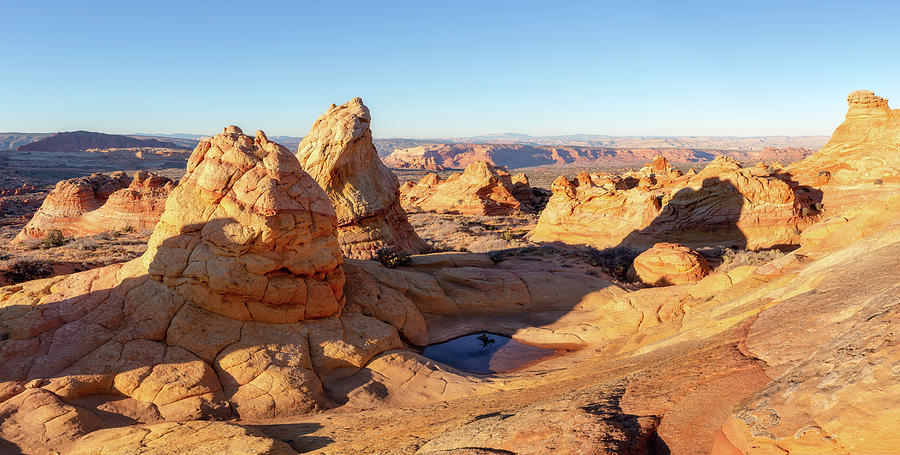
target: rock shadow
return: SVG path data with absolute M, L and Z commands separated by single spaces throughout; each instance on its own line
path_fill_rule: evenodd
M 745 198 L 730 181 L 714 177 L 704 179 L 699 189 L 683 188 L 670 197 L 654 220 L 647 226 L 639 230 L 634 230 L 623 239 L 619 246 L 644 250 L 659 242 L 669 242 L 682 244 L 693 248 L 709 246 L 728 247 L 744 249 L 749 245 L 747 238 L 738 225 L 745 203 Z
M 283 441 L 288 444 L 299 453 L 305 453 L 310 452 L 324 448 L 333 443 L 335 439 L 324 436 L 312 436 L 310 435 L 323 428 L 323 425 L 311 422 L 305 423 L 278 424 L 262 425 L 247 425 L 247 427 L 264 434 L 269 437 Z

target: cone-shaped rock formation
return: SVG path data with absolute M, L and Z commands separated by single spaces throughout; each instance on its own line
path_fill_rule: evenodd
M 385 248 L 408 254 L 420 253 L 426 246 L 412 228 L 399 201 L 399 184 L 397 178 L 380 160 L 373 142 L 370 126 L 371 118 L 369 111 L 360 98 L 355 98 L 346 104 L 339 106 L 332 105 L 327 112 L 317 119 L 309 133 L 299 145 L 297 156 L 304 170 L 310 174 L 325 191 L 333 203 L 337 215 L 339 240 L 345 257 L 361 259 L 373 259 L 379 249 Z

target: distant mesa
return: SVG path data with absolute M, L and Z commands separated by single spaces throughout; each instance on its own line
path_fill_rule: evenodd
M 382 162 L 373 143 L 370 125 L 372 115 L 359 97 L 339 106 L 333 105 L 318 119 L 298 146 L 297 157 L 302 167 L 325 191 L 335 208 L 338 225 L 338 238 L 345 257 L 360 259 L 374 259 L 379 251 L 385 249 L 404 254 L 415 254 L 424 251 L 426 245 L 415 232 L 400 204 L 399 183 L 396 177 Z
M 511 169 L 540 166 L 575 166 L 622 167 L 645 163 L 659 156 L 675 164 L 703 163 L 712 161 L 717 156 L 726 155 L 744 162 L 769 161 L 794 162 L 813 153 L 812 149 L 795 147 L 791 148 L 763 147 L 752 150 L 742 150 L 707 148 L 655 148 L 640 144 L 627 148 L 567 145 L 487 144 L 471 143 L 445 143 L 418 146 L 404 149 L 397 149 L 383 160 L 392 168 L 433 170 L 462 169 L 477 161 L 483 161 Z
M 25 145 L 19 146 L 16 150 L 25 151 L 76 152 L 94 149 L 127 148 L 156 148 L 183 149 L 187 148 L 174 142 L 167 142 L 154 139 L 140 139 L 128 136 L 84 131 L 75 131 L 71 132 L 61 132 Z

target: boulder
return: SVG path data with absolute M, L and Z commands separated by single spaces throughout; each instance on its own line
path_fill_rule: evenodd
M 628 272 L 628 278 L 634 281 L 640 281 L 646 284 L 654 286 L 693 283 L 697 282 L 709 274 L 710 268 L 705 258 L 699 253 L 687 247 L 672 243 L 659 243 L 637 256 Z
M 371 118 L 369 111 L 360 98 L 356 98 L 340 106 L 332 105 L 327 112 L 317 119 L 308 135 L 304 137 L 299 146 L 297 156 L 304 170 L 309 173 L 324 190 L 334 205 L 338 223 L 338 236 L 344 256 L 359 259 L 373 259 L 379 250 L 387 249 L 406 254 L 415 254 L 424 250 L 426 245 L 418 236 L 410 224 L 399 200 L 399 186 L 396 176 L 381 162 L 372 139 L 370 126 Z

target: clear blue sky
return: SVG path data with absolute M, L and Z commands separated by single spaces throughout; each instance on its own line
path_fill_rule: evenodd
M 846 94 L 855 89 L 869 89 L 900 102 L 900 2 L 756 1 L 665 2 L 471 1 L 326 1 L 302 2 L 82 1 L 0 0 L 0 131 L 46 132 L 79 129 L 109 132 L 165 132 L 216 133 L 226 124 L 236 124 L 247 130 L 264 129 L 271 135 L 305 135 L 315 118 L 329 106 L 360 95 L 372 111 L 376 137 L 446 137 L 502 132 L 521 132 L 536 135 L 586 133 L 625 135 L 712 135 L 829 134 L 843 118 Z

